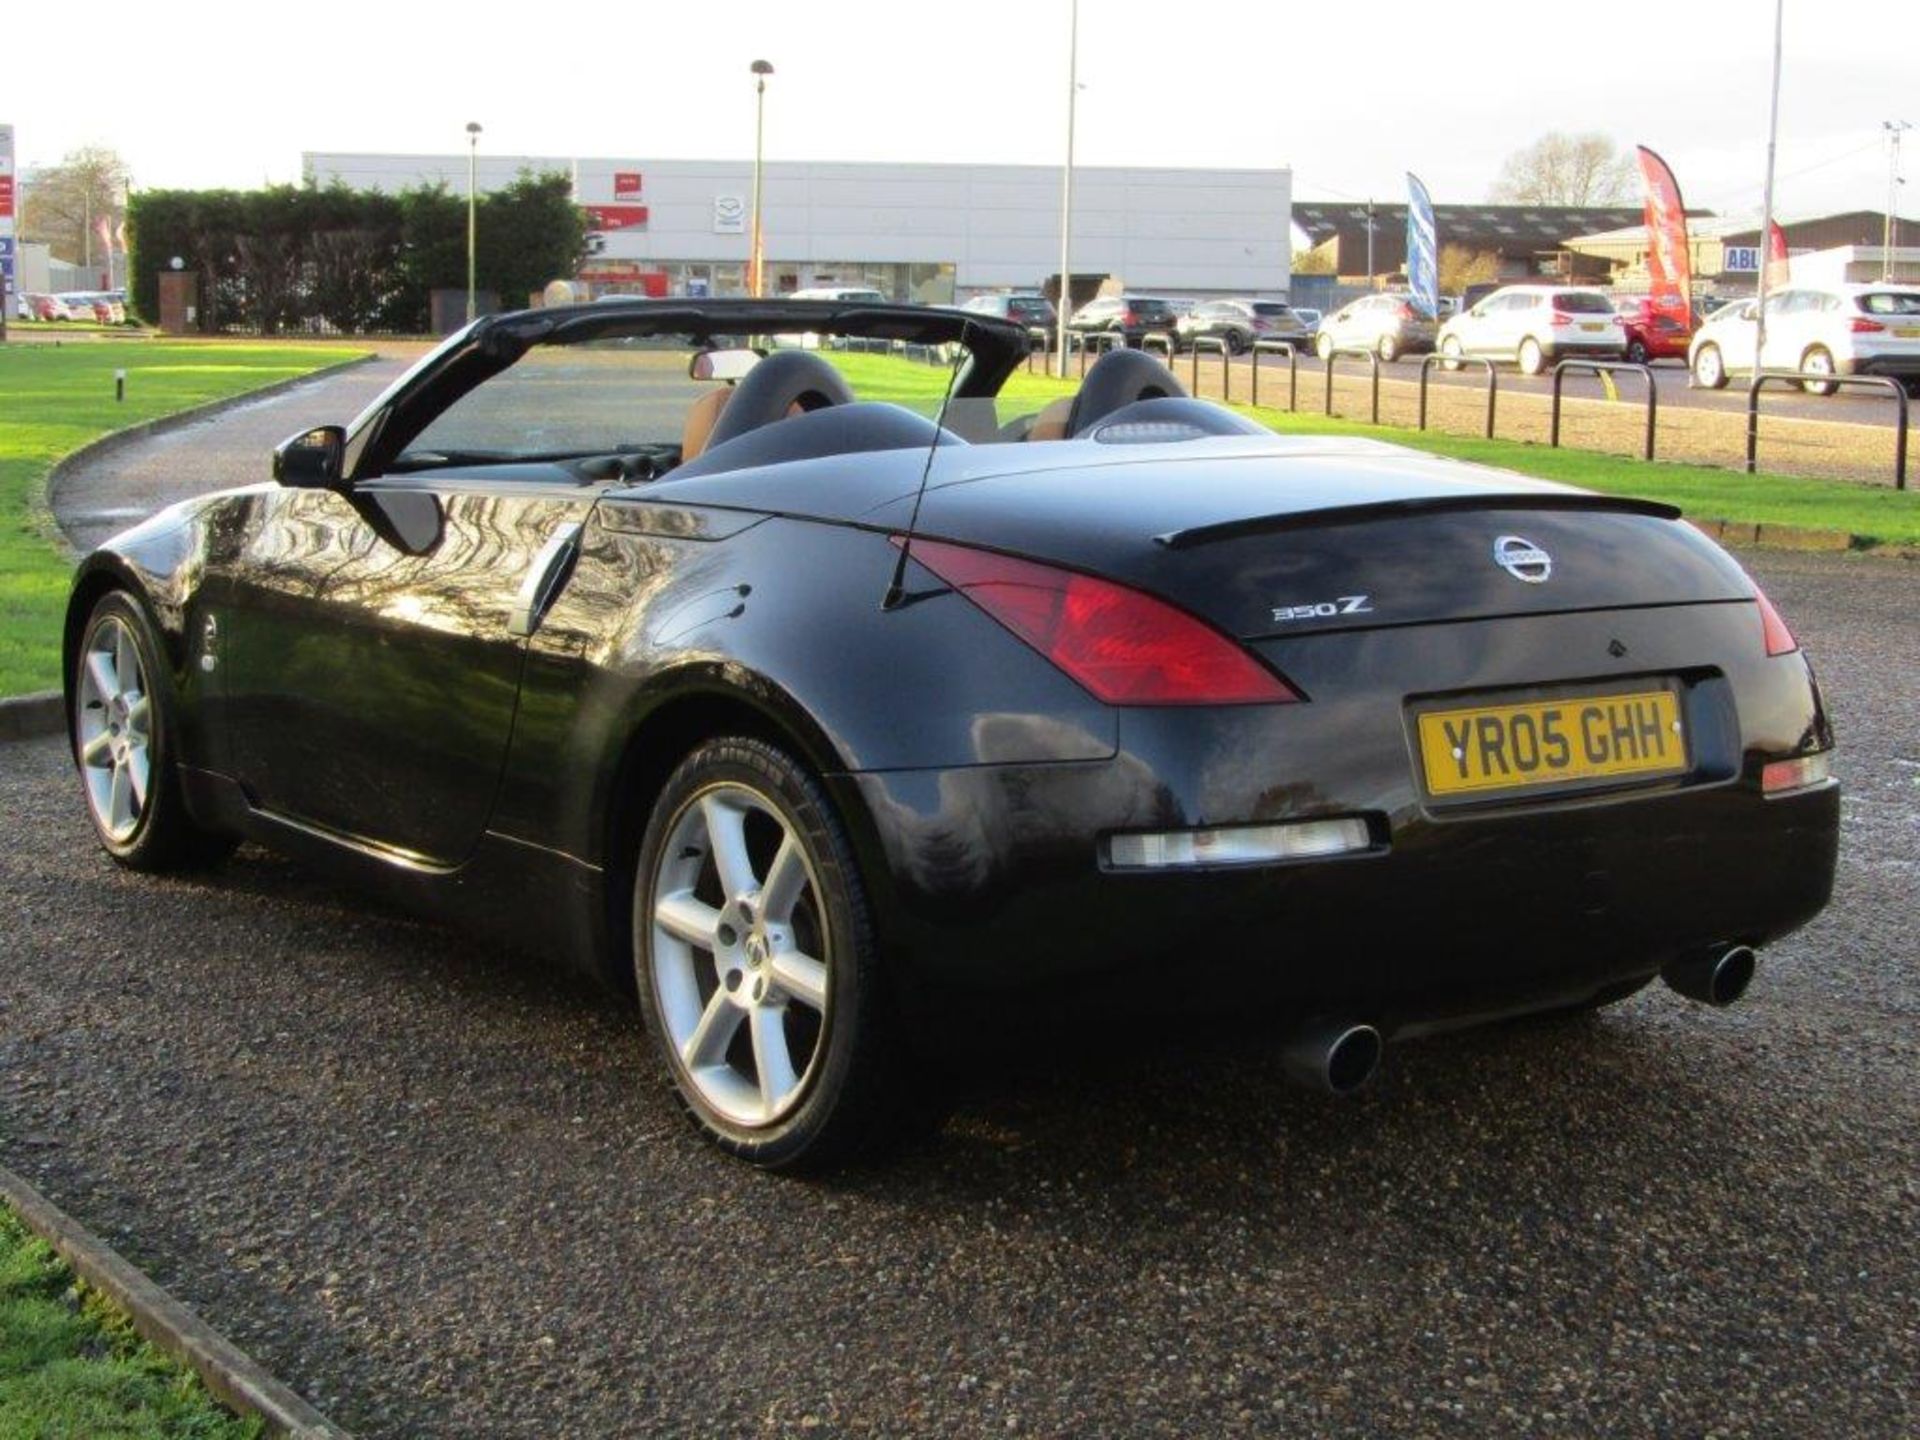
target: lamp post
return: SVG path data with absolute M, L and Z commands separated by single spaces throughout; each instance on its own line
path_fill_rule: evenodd
M 1759 234 L 1761 260 L 1757 288 L 1757 298 L 1754 367 L 1756 375 L 1765 368 L 1769 257 L 1771 245 L 1781 69 L 1784 0 L 1776 0 L 1774 23 L 1771 98 L 1761 225 Z
M 1889 141 L 1889 170 L 1886 213 L 1884 220 L 1882 283 L 1891 283 L 1894 276 L 1894 261 L 1893 254 L 1897 230 L 1896 212 L 1897 200 L 1897 187 L 1904 182 L 1900 175 L 1900 151 L 1902 131 L 1912 128 L 1908 121 L 1895 120 L 1882 122 Z
M 756 124 L 748 285 L 750 295 L 757 298 L 762 295 L 764 247 L 762 196 L 764 151 L 764 98 L 766 87 L 766 77 L 774 73 L 774 67 L 765 59 L 755 59 L 750 66 L 750 72 L 755 76 L 756 96 Z
M 1069 78 L 1065 165 L 1063 173 L 1063 186 L 1059 288 L 1056 318 L 1056 360 L 1058 378 L 1067 378 L 1067 327 L 1071 305 L 1070 280 L 1070 248 L 1077 97 L 1077 32 L 1078 0 L 1072 0 L 1070 11 Z
M 483 127 L 478 123 L 470 121 L 465 127 L 470 143 L 468 187 L 467 262 L 467 285 L 466 318 L 469 325 L 476 319 L 477 220 L 476 186 L 477 144 Z

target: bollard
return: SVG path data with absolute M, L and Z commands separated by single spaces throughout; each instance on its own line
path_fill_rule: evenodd
M 125 398 L 126 378 L 126 369 L 116 369 L 114 373 L 115 389 L 115 397 L 117 402 L 124 402 Z

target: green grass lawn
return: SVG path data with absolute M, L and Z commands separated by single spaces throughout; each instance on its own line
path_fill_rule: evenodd
M 124 1315 L 76 1279 L 52 1249 L 25 1229 L 11 1211 L 0 1206 L 0 1436 L 98 1440 L 250 1440 L 264 1433 L 257 1419 L 241 1419 L 217 1404 L 192 1374 L 139 1338 Z
M 0 696 L 53 688 L 59 685 L 59 626 L 72 566 L 52 542 L 44 509 L 45 476 L 62 456 L 116 429 L 303 374 L 358 354 L 351 349 L 222 342 L 132 341 L 126 343 L 73 345 L 24 344 L 0 346 Z M 114 401 L 114 370 L 127 370 L 127 400 Z
M 1897 492 L 1888 487 L 1762 472 L 1754 475 L 1712 467 L 1661 462 L 1646 463 L 1609 455 L 1502 440 L 1485 440 L 1287 412 L 1270 407 L 1234 406 L 1281 433 L 1363 436 L 1609 493 L 1639 496 L 1674 504 L 1692 518 L 1774 524 L 1848 532 L 1875 544 L 1920 545 L 1920 491 Z M 831 354 L 861 398 L 897 401 L 929 414 L 938 406 L 947 373 L 942 369 L 891 357 Z M 1035 408 L 1078 388 L 1077 365 L 1073 377 L 1066 381 L 1017 369 L 1002 391 L 1004 416 Z

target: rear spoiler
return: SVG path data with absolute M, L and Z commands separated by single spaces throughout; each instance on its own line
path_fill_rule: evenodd
M 1643 499 L 1583 493 L 1521 493 L 1407 498 L 1252 517 L 1154 535 L 1154 543 L 1169 549 L 1182 550 L 1252 535 L 1340 525 L 1360 520 L 1471 510 L 1519 510 L 1594 511 L 1645 515 L 1674 521 L 1682 517 L 1680 508 L 1667 504 Z

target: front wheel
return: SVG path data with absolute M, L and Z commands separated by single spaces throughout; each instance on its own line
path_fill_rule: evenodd
M 1649 351 L 1643 340 L 1636 337 L 1629 340 L 1625 353 L 1625 358 L 1629 363 L 1642 364 L 1648 363 Z
M 1440 347 L 1443 368 L 1452 371 L 1458 371 L 1461 367 L 1463 347 L 1458 337 L 1450 335 L 1442 340 Z
M 1316 355 L 1323 361 L 1330 361 L 1335 346 L 1330 336 L 1323 334 L 1316 338 L 1314 347 Z
M 1384 363 L 1390 363 L 1396 359 L 1399 352 L 1397 338 L 1390 334 L 1382 334 L 1377 343 L 1377 350 L 1378 358 Z
M 1728 379 L 1723 358 L 1717 346 L 1709 344 L 1703 346 L 1696 352 L 1693 362 L 1693 379 L 1698 386 L 1718 391 L 1726 386 Z
M 1517 364 L 1520 372 L 1528 376 L 1538 376 L 1545 368 L 1545 355 L 1539 342 L 1530 336 L 1521 340 L 1517 353 Z
M 1803 373 L 1812 376 L 1832 376 L 1836 369 L 1832 354 L 1823 347 L 1816 346 L 1809 349 L 1802 357 L 1800 367 Z M 1820 396 L 1830 396 L 1840 388 L 1830 380 L 1810 379 L 1801 382 L 1805 393 Z
M 115 860 L 131 869 L 154 872 L 189 868 L 218 861 L 234 849 L 235 838 L 203 830 L 187 812 L 174 762 L 178 717 L 159 641 L 143 609 L 130 594 L 116 589 L 99 598 L 88 620 L 75 656 L 71 697 L 71 742 L 93 826 L 102 845 Z
M 711 1142 L 739 1158 L 769 1169 L 820 1168 L 892 1138 L 904 1113 L 893 1039 L 884 1025 L 871 917 L 847 836 L 818 782 L 787 752 L 755 739 L 725 737 L 701 745 L 676 768 L 658 800 L 643 842 L 635 884 L 633 949 L 639 994 L 656 1049 L 683 1109 Z

